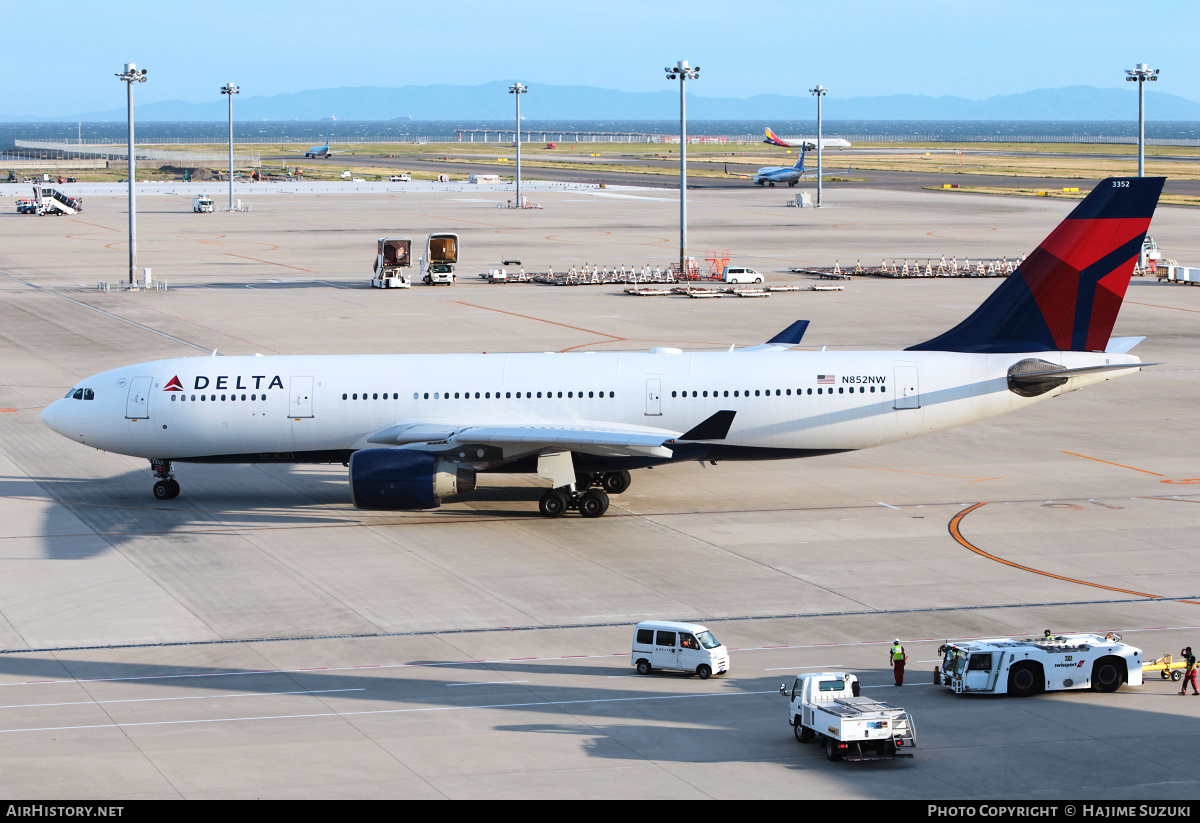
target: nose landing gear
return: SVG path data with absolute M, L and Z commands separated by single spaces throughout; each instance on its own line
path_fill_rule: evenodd
M 152 470 L 156 479 L 153 489 L 153 494 L 156 500 L 168 500 L 176 498 L 180 493 L 180 484 L 173 478 L 171 461 L 158 459 L 150 460 Z

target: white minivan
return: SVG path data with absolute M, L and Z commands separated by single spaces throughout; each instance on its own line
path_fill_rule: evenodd
M 763 276 L 751 268 L 728 266 L 723 271 L 722 281 L 729 283 L 763 283 Z
M 726 673 L 729 669 L 729 655 L 724 646 L 720 644 L 706 627 L 696 624 L 662 621 L 644 621 L 636 625 L 632 649 L 631 662 L 639 674 L 647 674 L 654 669 L 669 669 L 696 673 L 702 680 L 716 673 Z

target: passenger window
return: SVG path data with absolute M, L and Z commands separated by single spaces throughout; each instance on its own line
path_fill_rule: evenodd
M 171 401 L 174 402 L 178 399 L 177 398 L 173 393 L 171 396 Z
M 735 390 L 734 393 L 734 398 L 739 397 L 740 394 L 738 390 Z
M 191 395 L 191 402 L 195 402 L 196 401 L 196 397 L 195 395 Z
M 724 397 L 729 397 L 729 392 L 730 391 L 726 390 L 724 392 Z
M 823 394 L 823 389 L 819 387 L 818 386 L 817 393 L 819 395 Z
M 479 392 L 475 392 L 474 396 L 476 400 L 477 399 L 480 399 L 480 394 Z
M 673 398 L 678 396 L 676 391 L 672 391 L 671 395 Z
M 638 629 L 636 635 L 636 642 L 645 645 L 653 645 L 654 639 L 653 634 L 653 630 L 647 629 Z
M 708 391 L 703 391 L 703 397 L 708 397 Z
M 668 631 L 657 631 L 656 645 L 661 646 L 665 646 L 674 648 L 676 644 L 676 633 Z
M 460 399 L 460 394 L 459 392 L 455 392 L 454 395 L 454 399 Z
M 224 394 L 221 395 L 221 400 L 224 401 L 226 400 L 226 395 Z
M 790 388 L 786 390 L 786 395 L 791 397 L 792 391 Z
M 838 389 L 838 393 L 840 394 L 844 393 L 844 387 L 839 387 Z
M 590 391 L 589 390 L 588 395 L 589 399 L 594 397 L 594 393 Z M 674 397 L 676 392 L 672 392 L 672 396 Z
M 814 393 L 813 392 L 812 388 L 808 388 L 806 391 L 807 395 L 811 395 Z
M 760 396 L 760 390 L 755 390 L 754 394 L 756 397 Z

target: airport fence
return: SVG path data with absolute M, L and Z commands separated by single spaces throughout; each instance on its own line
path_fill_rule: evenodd
M 947 134 L 941 133 L 885 134 L 827 133 L 826 139 L 842 138 L 852 143 L 1056 143 L 1137 145 L 1137 136 L 1095 135 L 994 134 Z M 680 143 L 680 135 L 657 133 L 535 130 L 521 132 L 521 143 L 569 142 L 586 143 Z M 515 131 L 472 130 L 440 135 L 383 135 L 349 138 L 340 141 L 339 146 L 383 144 L 467 143 L 511 144 L 516 138 Z M 122 139 L 90 139 L 85 140 L 71 139 L 52 141 L 57 150 L 114 152 L 125 147 Z M 688 145 L 723 144 L 753 144 L 763 142 L 762 134 L 725 134 L 721 135 L 688 135 Z M 235 138 L 234 145 L 258 145 L 267 144 L 296 145 L 307 141 L 281 136 L 276 139 L 261 135 L 251 138 Z M 219 145 L 226 141 L 197 137 L 147 140 L 154 145 Z M 1200 147 L 1200 138 L 1146 138 L 1146 146 Z M 815 140 L 815 135 L 791 135 L 782 137 L 785 141 Z M 17 146 L 43 145 L 37 141 L 17 140 Z M 257 159 L 257 153 L 249 152 L 247 156 Z
M 86 143 L 75 141 L 43 141 L 15 140 L 16 148 L 27 153 L 36 151 L 53 153 L 60 157 L 128 161 L 128 149 L 125 143 L 90 141 Z M 135 147 L 134 152 L 136 161 L 183 167 L 226 168 L 229 163 L 228 152 L 181 151 Z M 233 165 L 237 168 L 257 168 L 262 166 L 259 152 L 244 152 L 233 155 Z

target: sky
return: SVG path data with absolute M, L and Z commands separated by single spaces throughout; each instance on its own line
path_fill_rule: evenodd
M 682 58 L 702 67 L 701 79 L 688 88 L 700 96 L 743 97 L 767 93 L 796 95 L 820 82 L 842 98 L 899 94 L 954 95 L 973 99 L 1061 86 L 1122 87 L 1123 70 L 1143 61 L 1163 72 L 1154 90 L 1200 100 L 1200 62 L 1193 56 L 1200 25 L 1200 2 L 1180 0 L 1138 4 L 1111 0 L 842 0 L 820 3 L 769 0 L 662 2 L 615 0 L 592 4 L 530 0 L 454 0 L 442 3 L 378 0 L 332 3 L 327 0 L 166 0 L 123 8 L 90 0 L 56 0 L 51 20 L 46 4 L 8 4 L 4 17 L 7 47 L 0 52 L 0 65 L 10 79 L 0 94 L 0 111 L 7 115 L 56 116 L 122 107 L 125 90 L 113 75 L 129 60 L 148 70 L 148 82 L 136 88 L 138 102 L 218 100 L 224 82 L 239 84 L 243 95 L 265 95 L 344 86 L 471 85 L 497 79 L 651 92 L 669 87 L 662 69 Z

